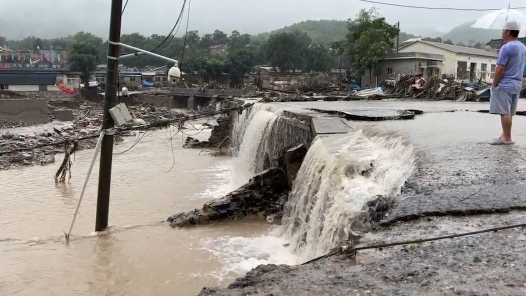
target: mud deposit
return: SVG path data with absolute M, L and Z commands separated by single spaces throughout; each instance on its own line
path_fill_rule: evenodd
M 270 265 L 259 267 L 248 273 L 246 277 L 237 280 L 226 289 L 205 289 L 198 295 L 202 296 L 237 295 L 524 295 L 526 288 L 524 266 L 526 259 L 523 255 L 526 250 L 526 237 L 523 230 L 512 230 L 447 241 L 396 248 L 383 253 L 378 251 L 373 254 L 358 256 L 357 263 L 343 256 L 328 258 L 308 265 L 295 267 Z M 360 260 L 362 256 L 367 259 Z

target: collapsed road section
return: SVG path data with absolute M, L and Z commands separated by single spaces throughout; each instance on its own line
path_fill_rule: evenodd
M 488 115 L 475 112 L 442 112 L 434 107 L 413 119 L 372 123 L 345 120 L 338 114 L 318 113 L 307 107 L 275 104 L 265 108 L 256 104 L 253 108 L 266 111 L 271 110 L 281 117 L 288 112 L 311 118 L 311 130 L 326 131 L 321 134 L 312 133 L 312 141 L 287 199 L 281 197 L 278 208 L 284 203 L 279 235 L 289 242 L 289 250 L 307 260 L 326 254 L 343 243 L 349 246 L 362 246 L 447 235 L 524 222 L 522 215 L 512 212 L 505 215 L 477 215 L 522 209 L 520 196 L 525 170 L 515 164 L 525 157 L 520 149 L 491 146 L 485 142 L 488 130 L 499 131 L 488 120 Z M 518 228 L 499 232 L 489 232 L 466 237 L 360 252 L 356 258 L 338 254 L 300 266 L 270 265 L 258 267 L 226 288 L 206 288 L 198 295 L 359 295 L 415 295 L 430 294 L 453 295 L 477 295 L 496 290 L 505 291 L 505 295 L 521 295 L 525 290 L 518 267 L 524 258 L 519 255 L 525 249 L 523 229 Z M 249 172 L 257 172 L 258 161 L 266 159 L 257 156 L 272 138 L 262 135 L 250 161 L 256 161 Z M 274 205 L 268 204 L 251 212 L 239 211 L 240 215 L 222 215 L 226 219 L 256 216 Z M 233 205 L 244 204 L 230 198 L 235 192 L 222 199 L 218 210 L 228 214 Z M 464 121 L 471 124 L 463 126 L 469 137 L 457 138 L 453 127 Z M 276 169 L 270 168 L 241 188 L 248 186 Z M 350 111 L 367 113 L 364 108 L 349 107 Z M 249 124 L 260 117 L 248 114 Z M 272 129 L 264 125 L 258 130 L 264 133 Z M 241 146 L 250 135 L 242 135 Z M 492 281 L 484 280 L 490 272 Z M 272 126 L 276 119 L 266 122 Z M 278 179 L 283 184 L 284 176 Z M 225 200 L 234 201 L 227 205 Z

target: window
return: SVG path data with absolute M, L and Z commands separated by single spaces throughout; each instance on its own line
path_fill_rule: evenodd
M 169 79 L 165 76 L 164 78 L 163 76 L 163 82 L 169 81 L 167 80 Z
M 96 77 L 95 80 L 100 83 L 104 83 L 105 81 L 105 77 L 103 76 L 99 77 Z
M 495 75 L 496 67 L 495 63 L 494 65 L 493 63 L 491 66 L 491 74 L 490 78 L 491 78 L 493 79 Z
M 483 64 L 485 63 L 481 64 L 481 77 L 482 79 L 486 79 L 487 71 L 487 64 Z
M 67 78 L 67 84 L 70 85 L 74 85 L 75 84 L 75 80 L 77 79 L 71 78 Z
M 136 78 L 134 77 L 129 77 L 129 81 L 132 82 L 136 82 Z
M 387 68 L 387 74 L 390 75 L 394 74 L 393 68 Z
M 161 82 L 161 80 L 162 78 L 158 76 L 156 76 L 155 79 L 156 82 Z

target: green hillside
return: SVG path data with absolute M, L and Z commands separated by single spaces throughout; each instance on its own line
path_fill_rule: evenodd
M 266 33 L 259 34 L 257 37 L 259 38 L 266 39 L 271 35 L 276 33 L 298 31 L 306 32 L 311 39 L 315 42 L 320 43 L 328 43 L 340 40 L 344 38 L 347 32 L 347 21 L 337 20 L 307 20 L 276 30 Z
M 265 40 L 269 38 L 269 36 L 276 33 L 297 31 L 305 32 L 315 43 L 328 43 L 344 39 L 347 33 L 347 20 L 307 20 L 276 30 L 269 32 L 260 34 L 255 37 L 258 39 Z M 400 35 L 400 43 L 410 38 L 416 37 L 416 36 L 402 32 Z
M 480 42 L 480 43 L 485 44 L 493 39 L 501 38 L 501 30 L 491 30 L 475 28 L 471 28 L 475 21 L 470 21 L 456 27 L 442 37 L 443 40 L 451 39 L 455 43 L 461 42 L 465 44 Z

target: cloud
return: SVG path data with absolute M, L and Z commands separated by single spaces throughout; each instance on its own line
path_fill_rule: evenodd
M 236 29 L 242 32 L 254 34 L 273 30 L 297 22 L 309 19 L 350 19 L 362 8 L 374 7 L 373 5 L 355 0 L 268 0 L 264 1 L 248 0 L 192 0 L 190 29 L 202 32 L 213 32 L 216 28 L 228 32 Z M 80 31 L 88 31 L 103 37 L 107 36 L 111 4 L 111 0 L 24 0 L 23 6 L 17 1 L 4 1 L 0 7 L 0 35 L 13 39 L 23 38 L 30 35 L 46 38 L 65 36 Z M 166 35 L 173 25 L 181 8 L 183 0 L 130 0 L 123 18 L 122 33 L 138 32 L 146 35 L 155 34 Z M 402 30 L 421 34 L 426 31 L 447 30 L 468 20 L 475 19 L 483 13 L 477 12 L 458 12 L 419 10 L 376 5 L 388 21 L 393 23 L 400 21 Z M 444 0 L 432 3 L 412 0 L 383 0 L 397 4 L 459 7 L 459 0 Z M 492 8 L 500 5 L 492 0 L 462 1 L 462 7 L 485 7 Z M 511 6 L 525 6 L 522 0 L 511 0 Z

